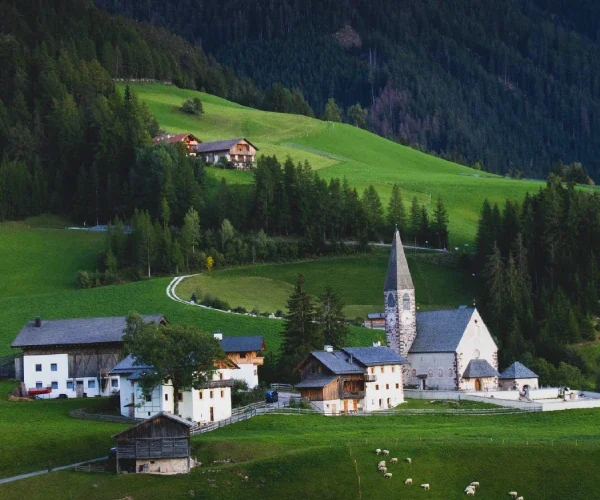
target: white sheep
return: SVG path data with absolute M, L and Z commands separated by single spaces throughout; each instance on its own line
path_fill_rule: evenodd
M 421 484 L 421 487 L 425 490 L 429 490 L 430 488 L 430 484 L 428 483 L 423 483 L 425 484 Z
M 404 483 L 406 485 L 412 485 L 413 482 L 412 478 L 407 478 Z
M 410 464 L 412 463 L 412 459 L 410 458 L 406 458 L 406 462 Z
M 392 473 L 385 473 L 384 476 L 384 478 L 392 478 Z
M 380 449 L 376 449 L 375 452 L 377 455 L 380 455 L 382 450 Z
M 518 497 L 518 493 L 515 491 L 511 491 L 507 494 L 510 496 L 511 496 L 511 497 L 516 499 Z
M 381 467 L 380 466 L 379 471 L 385 473 L 383 474 L 387 473 L 387 468 L 385 467 Z
M 390 462 L 395 464 L 396 463 L 398 462 L 398 458 L 392 458 L 390 461 Z
M 480 485 L 480 483 L 476 481 L 474 482 L 473 482 L 469 485 L 472 486 L 475 488 L 478 488 Z
M 378 467 L 385 466 L 386 466 L 386 462 L 385 461 L 381 461 L 378 463 Z
M 388 455 L 390 454 L 389 450 L 384 450 L 386 449 L 382 450 L 383 455 L 387 456 Z
M 466 487 L 464 491 L 466 492 L 464 493 L 468 493 L 468 491 L 475 491 L 475 487 L 471 485 L 470 485 Z
M 475 490 L 473 489 L 469 489 L 466 491 L 466 495 L 469 496 L 474 496 L 475 494 Z
M 516 499 L 519 500 L 524 500 L 524 497 L 522 496 L 520 496 Z

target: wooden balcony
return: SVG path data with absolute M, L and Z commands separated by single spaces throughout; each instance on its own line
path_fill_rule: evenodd
M 365 394 L 365 391 L 360 391 L 350 392 L 344 391 L 342 394 L 342 399 L 360 399 L 364 398 Z
M 365 382 L 376 382 L 377 380 L 377 375 L 373 374 L 366 374 L 365 377 Z

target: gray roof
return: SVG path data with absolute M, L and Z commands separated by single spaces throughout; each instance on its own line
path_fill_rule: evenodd
M 409 353 L 444 352 L 455 352 L 462 338 L 464 332 L 474 312 L 474 308 L 458 308 L 460 309 L 430 311 L 417 313 L 417 335 L 410 349 Z
M 337 376 L 334 375 L 330 376 L 324 376 L 320 375 L 318 376 L 310 376 L 306 379 L 299 383 L 294 386 L 297 388 L 319 388 L 324 387 L 337 379 Z
M 257 351 L 259 352 L 263 350 L 264 342 L 264 336 L 224 336 L 220 342 L 222 348 L 226 353 L 235 352 L 246 352 Z
M 258 152 L 258 148 L 249 141 L 243 137 L 232 139 L 200 143 L 197 147 L 197 152 L 212 152 L 229 150 L 233 146 L 243 140 L 244 140 L 254 147 Z
M 399 232 L 397 229 L 393 238 L 391 251 L 389 259 L 387 273 L 385 282 L 384 291 L 393 290 L 399 290 L 414 289 L 414 287 L 408 266 Z
M 343 348 L 343 351 L 353 356 L 355 360 L 356 360 L 365 366 L 372 366 L 398 364 L 406 364 L 407 362 L 404 358 L 388 347 L 381 346 L 379 347 L 365 347 Z
M 385 313 L 378 312 L 380 313 L 368 313 L 367 316 L 368 319 L 385 319 Z
M 41 320 L 41 327 L 35 327 L 35 321 L 28 322 L 15 339 L 11 345 L 13 348 L 33 346 L 67 345 L 82 344 L 116 343 L 122 342 L 123 332 L 126 325 L 126 316 L 120 317 L 88 318 L 60 320 Z M 144 320 L 148 323 L 153 322 L 157 323 L 164 319 L 164 315 L 145 315 Z
M 474 359 L 469 362 L 463 374 L 463 378 L 473 378 L 492 377 L 496 377 L 500 375 L 495 368 L 489 364 L 488 360 L 482 359 Z
M 310 353 L 330 370 L 336 374 L 359 373 L 364 373 L 365 369 L 357 364 L 349 364 L 349 355 L 348 355 L 340 351 L 326 352 L 328 351 L 314 351 Z
M 138 364 L 133 356 L 130 354 L 123 359 L 111 370 L 110 374 L 133 373 L 136 371 L 143 370 L 152 368 L 148 365 Z
M 499 379 L 519 379 L 534 378 L 538 378 L 538 375 L 531 370 L 520 362 L 516 361 L 501 373 Z
M 195 425 L 194 423 L 180 417 L 171 413 L 165 411 L 161 411 L 156 414 L 137 424 L 111 437 L 115 438 L 125 433 L 126 433 L 135 428 L 148 422 L 160 417 L 165 417 L 178 423 L 183 424 L 189 427 L 194 427 Z

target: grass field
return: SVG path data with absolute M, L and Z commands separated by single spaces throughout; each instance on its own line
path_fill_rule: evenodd
M 274 312 L 278 309 L 284 310 L 298 274 L 305 275 L 307 290 L 316 296 L 329 284 L 340 294 L 345 307 L 346 316 L 353 318 L 357 316 L 366 317 L 366 313 L 382 311 L 383 305 L 383 288 L 389 255 L 389 249 L 376 249 L 371 254 L 330 258 L 294 263 L 268 264 L 249 266 L 206 273 L 184 280 L 177 288 L 177 295 L 187 301 L 193 292 L 209 293 L 228 302 L 233 307 L 241 305 L 250 310 L 257 305 L 260 311 Z M 415 254 L 408 252 L 408 260 L 416 290 L 417 305 L 423 310 L 429 309 L 457 307 L 462 304 L 472 304 L 474 289 L 471 275 L 456 269 L 449 256 L 424 252 Z
M 193 496 L 205 499 L 308 498 L 331 499 L 455 499 L 464 498 L 464 487 L 475 479 L 481 483 L 476 498 L 495 499 L 508 498 L 507 491 L 516 490 L 527 499 L 598 499 L 597 480 L 600 474 L 600 436 L 596 430 L 600 420 L 600 411 L 588 410 L 516 415 L 478 416 L 373 416 L 369 417 L 277 416 L 261 416 L 192 439 L 193 454 L 205 464 L 188 475 L 167 477 L 153 477 L 137 475 L 89 474 L 65 471 L 0 486 L 0 497 L 8 499 L 32 498 L 114 499 L 128 497 L 135 499 L 189 498 Z M 385 480 L 375 468 L 380 458 L 372 452 L 376 448 L 386 448 L 401 461 L 398 465 L 387 465 L 393 479 Z M 231 459 L 235 463 L 213 465 L 213 461 Z M 432 486 L 429 491 L 422 490 L 419 485 L 426 482 Z M 407 476 L 413 479 L 413 486 L 404 486 Z M 411 456 L 413 462 L 410 466 L 404 459 Z M 247 483 L 242 478 L 245 474 L 250 478 Z
M 397 144 L 365 131 L 345 124 L 329 123 L 301 116 L 265 112 L 244 107 L 210 95 L 158 84 L 132 84 L 139 97 L 147 102 L 163 128 L 171 132 L 192 132 L 205 141 L 245 136 L 260 148 L 259 154 L 276 154 L 282 161 L 288 155 L 297 161 L 309 160 L 325 179 L 346 177 L 360 192 L 370 184 L 374 184 L 386 204 L 394 182 L 400 186 L 407 205 L 414 195 L 423 203 L 430 203 L 440 194 L 449 208 L 451 241 L 455 245 L 474 241 L 477 219 L 484 199 L 502 203 L 508 197 L 520 201 L 526 192 L 535 192 L 543 185 L 539 182 L 511 180 L 473 170 Z M 193 96 L 200 96 L 205 113 L 200 118 L 184 114 L 177 109 L 184 100 Z M 211 170 L 210 175 L 224 176 L 231 182 L 247 183 L 251 181 L 251 173 L 218 173 Z

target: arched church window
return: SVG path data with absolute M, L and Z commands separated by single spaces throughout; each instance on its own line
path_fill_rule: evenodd
M 477 349 L 475 349 L 473 355 L 474 359 L 479 359 L 480 357 L 480 351 Z
M 403 309 L 406 310 L 410 310 L 410 297 L 408 293 L 405 293 L 403 297 Z
M 391 308 L 395 307 L 396 304 L 395 299 L 393 295 L 393 293 L 389 293 L 388 296 L 387 304 L 389 308 Z
M 439 368 L 439 377 L 443 377 L 444 376 L 443 371 L 443 369 L 441 368 Z
M 448 375 L 449 377 L 453 377 L 453 373 L 454 373 L 452 368 L 449 368 L 448 371 Z
M 433 377 L 433 369 L 430 368 L 428 371 L 428 377 L 431 378 Z

